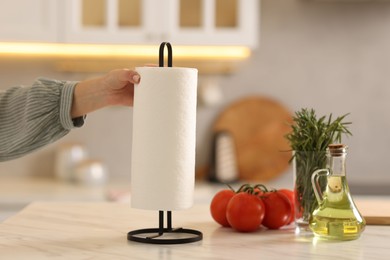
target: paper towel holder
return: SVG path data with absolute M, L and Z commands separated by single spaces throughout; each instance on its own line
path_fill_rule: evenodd
M 128 232 L 127 239 L 131 241 L 154 244 L 181 244 L 195 242 L 202 240 L 203 235 L 200 231 L 191 229 L 181 228 L 172 228 L 172 212 L 167 210 L 167 227 L 164 227 L 164 211 L 159 211 L 159 228 L 149 228 L 136 230 Z M 170 234 L 167 239 L 162 236 L 165 234 Z M 175 234 L 179 236 L 178 238 L 175 238 Z
M 137 242 L 153 244 L 181 244 L 195 242 L 199 241 L 203 239 L 203 235 L 200 231 L 192 229 L 180 228 L 172 228 L 172 212 L 167 210 L 167 227 L 164 227 L 164 211 L 159 210 L 159 228 L 151 228 L 141 229 L 135 230 L 128 232 L 127 237 L 128 240 Z M 168 52 L 167 62 L 168 67 L 172 67 L 172 45 L 168 42 L 162 42 L 160 46 L 159 53 L 159 67 L 164 67 L 164 52 L 165 46 L 167 46 Z M 169 234 L 168 238 L 163 238 L 164 234 Z M 175 237 L 176 234 L 179 237 Z

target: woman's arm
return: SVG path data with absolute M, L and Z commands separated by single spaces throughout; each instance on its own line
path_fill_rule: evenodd
M 55 141 L 67 134 L 73 127 L 80 127 L 83 123 L 82 117 L 88 113 L 107 106 L 114 105 L 125 105 L 129 106 L 133 105 L 134 83 L 139 83 L 139 76 L 136 72 L 125 69 L 113 70 L 104 76 L 89 80 L 78 82 L 73 82 L 43 79 L 39 79 L 30 87 L 14 87 L 0 93 L 0 161 L 8 160 L 20 157 L 37 149 Z M 82 120 L 74 120 L 78 118 Z

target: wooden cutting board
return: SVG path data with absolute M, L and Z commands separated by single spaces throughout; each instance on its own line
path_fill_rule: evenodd
M 365 218 L 367 225 L 390 225 L 390 199 L 373 197 L 375 198 L 365 198 L 353 199 L 359 211 L 363 216 Z
M 290 150 L 290 146 L 284 136 L 292 129 L 288 125 L 292 123 L 292 115 L 284 106 L 275 100 L 261 96 L 252 96 L 240 100 L 232 104 L 222 112 L 215 122 L 213 129 L 214 133 L 224 130 L 231 133 L 235 141 L 237 152 L 237 163 L 239 172 L 239 176 L 241 180 L 265 182 L 274 178 L 286 171 L 291 157 L 291 152 L 284 152 Z

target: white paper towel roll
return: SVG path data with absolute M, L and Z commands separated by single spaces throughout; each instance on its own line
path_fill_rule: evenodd
M 192 68 L 164 67 L 139 67 L 135 70 L 140 74 L 141 78 L 139 85 L 135 87 L 133 117 L 132 163 L 131 178 L 131 205 L 135 208 L 154 210 L 165 210 L 165 211 L 185 209 L 192 207 L 195 176 L 195 153 L 196 119 L 197 70 Z

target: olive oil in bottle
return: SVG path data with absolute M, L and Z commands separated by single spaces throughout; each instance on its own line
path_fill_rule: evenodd
M 365 227 L 365 221 L 359 212 L 351 197 L 346 178 L 345 162 L 347 146 L 343 145 L 330 145 L 327 152 L 328 162 L 328 168 L 318 170 L 312 174 L 312 182 L 315 194 L 318 201 L 319 205 L 313 212 L 310 222 L 310 227 L 316 236 L 320 238 L 335 240 L 350 240 L 357 239 L 363 231 Z M 324 191 L 319 190 L 318 178 L 322 177 L 327 179 L 326 187 Z

